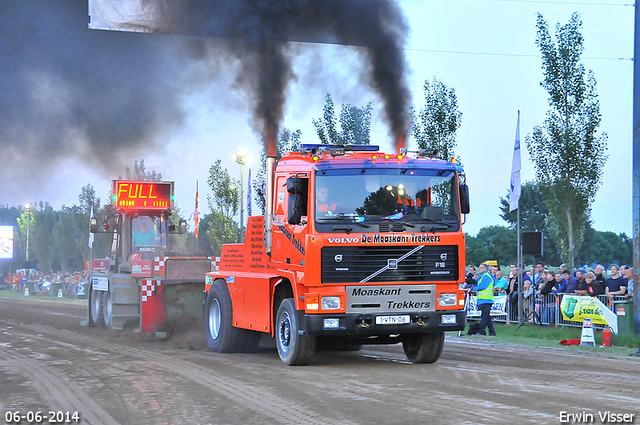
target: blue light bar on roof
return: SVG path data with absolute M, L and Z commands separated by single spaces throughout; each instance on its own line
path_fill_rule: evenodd
M 379 145 L 337 145 L 315 144 L 301 144 L 301 153 L 310 153 L 315 150 L 315 152 L 330 152 L 331 150 L 342 149 L 347 152 L 349 151 L 356 152 L 379 152 Z

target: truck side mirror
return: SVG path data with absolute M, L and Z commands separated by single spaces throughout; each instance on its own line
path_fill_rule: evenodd
M 298 225 L 301 221 L 301 217 L 307 215 L 308 195 L 308 178 L 303 178 L 295 176 L 287 179 L 288 203 L 288 224 Z
M 462 184 L 459 186 L 460 206 L 460 210 L 461 214 L 469 214 L 470 210 L 469 191 L 468 187 L 466 184 Z

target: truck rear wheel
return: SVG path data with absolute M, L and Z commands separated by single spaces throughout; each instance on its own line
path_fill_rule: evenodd
M 89 303 L 89 308 L 90 320 L 94 326 L 103 328 L 106 327 L 104 316 L 104 312 L 103 291 L 98 291 L 93 289 L 92 285 L 89 295 L 90 298 Z
M 276 318 L 276 342 L 278 353 L 283 363 L 287 365 L 303 365 L 309 362 L 315 351 L 316 341 L 315 337 L 305 333 L 299 333 L 300 325 L 293 298 L 286 298 L 281 303 L 278 310 Z
M 402 342 L 405 354 L 412 363 L 433 363 L 437 361 L 441 355 L 444 343 L 444 332 L 427 332 L 429 333 L 405 334 L 403 337 Z
M 242 330 L 232 327 L 232 303 L 226 283 L 223 280 L 219 279 L 214 282 L 209 291 L 207 298 L 205 313 L 205 321 L 207 341 L 208 348 L 212 351 L 222 353 L 243 351 L 244 343 L 242 340 Z

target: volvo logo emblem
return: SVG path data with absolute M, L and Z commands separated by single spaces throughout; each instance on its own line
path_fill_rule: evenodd
M 342 261 L 343 257 L 343 255 L 341 254 L 336 254 L 334 257 L 334 261 L 338 263 Z
M 446 261 L 447 257 L 447 253 L 442 253 L 440 254 L 440 258 L 442 261 Z

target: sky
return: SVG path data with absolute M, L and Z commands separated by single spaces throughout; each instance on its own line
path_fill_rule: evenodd
M 61 18 L 53 14 L 40 14 L 42 27 L 52 32 L 43 47 L 31 34 L 35 31 L 23 9 L 6 11 L 0 7 L 0 34 L 15 33 L 22 41 L 3 52 L 11 59 L 0 65 L 0 73 L 11 72 L 12 61 L 24 68 L 33 86 L 16 93 L 39 101 L 36 113 L 25 107 L 14 113 L 10 97 L 0 94 L 0 110 L 13 121 L 23 119 L 23 125 L 12 127 L 11 144 L 1 134 L 0 205 L 21 205 L 44 200 L 56 208 L 77 203 L 81 188 L 90 183 L 105 203 L 112 179 L 124 174 L 124 165 L 133 166 L 134 159 L 144 159 L 147 168 L 162 173 L 163 179 L 176 181 L 176 202 L 184 217 L 193 213 L 196 182 L 200 182 L 200 213 L 207 214 L 208 169 L 219 157 L 232 176 L 240 179 L 240 168 L 230 156 L 240 146 L 250 150 L 252 175 L 257 172 L 262 144 L 251 123 L 250 101 L 235 79 L 239 63 L 222 53 L 200 61 L 161 61 L 157 55 L 165 46 L 172 51 L 184 36 L 127 34 L 85 29 L 86 18 L 74 37 L 88 37 L 87 55 L 109 72 L 97 72 L 74 59 L 63 30 L 45 21 Z M 423 82 L 436 78 L 455 90 L 462 119 L 455 151 L 464 164 L 471 197 L 471 210 L 463 230 L 473 236 L 484 226 L 507 224 L 499 216 L 500 197 L 507 196 L 518 110 L 521 114 L 522 182 L 533 181 L 535 170 L 527 152 L 525 138 L 538 125 L 542 125 L 549 107 L 543 87 L 540 54 L 536 46 L 536 12 L 542 13 L 554 35 L 556 23 L 567 24 L 572 12 L 578 12 L 583 20 L 584 66 L 595 74 L 602 118 L 598 133 L 608 133 L 608 160 L 603 171 L 603 181 L 591 209 L 594 229 L 632 235 L 632 117 L 634 6 L 616 1 L 403 0 L 398 2 L 409 29 L 405 49 L 411 103 L 418 111 L 424 104 Z M 302 143 L 319 143 L 311 119 L 321 117 L 325 94 L 330 92 L 336 105 L 348 103 L 358 106 L 373 102 L 371 142 L 392 153 L 392 137 L 383 115 L 382 101 L 362 77 L 361 47 L 293 42 L 288 49 L 294 74 L 287 87 L 282 127 L 302 132 Z M 84 123 L 96 120 L 86 111 L 72 131 L 59 132 L 55 123 L 76 107 L 89 112 L 93 102 L 105 102 L 117 99 L 115 118 L 106 123 L 117 128 L 119 122 L 141 120 L 150 126 L 114 136 L 121 153 L 113 158 L 109 138 L 101 138 L 102 128 L 91 128 L 102 145 L 91 151 L 72 142 Z M 45 65 L 27 67 L 43 55 L 73 76 L 73 84 L 59 78 Z M 96 84 L 104 91 L 79 105 L 74 103 L 75 89 L 91 91 Z M 122 71 L 100 54 L 102 48 L 112 49 L 126 59 Z M 166 82 L 165 92 L 155 93 L 152 81 L 160 73 Z M 137 54 L 134 45 L 151 46 L 145 55 Z M 38 132 L 32 130 L 44 121 L 48 125 Z M 82 19 L 80 14 L 70 14 L 68 19 Z M 408 148 L 417 148 L 410 138 Z M 124 96 L 133 89 L 136 96 Z M 129 143 L 137 148 L 126 150 Z

